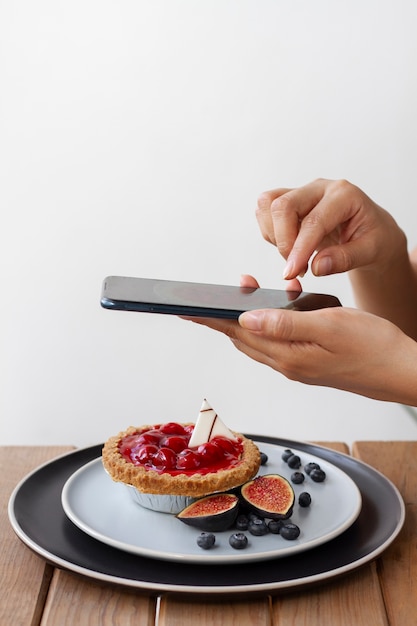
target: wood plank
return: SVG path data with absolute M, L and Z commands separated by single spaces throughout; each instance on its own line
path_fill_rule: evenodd
M 388 626 L 385 608 L 374 563 L 370 564 L 338 580 L 314 588 L 275 598 L 272 604 L 272 626 L 321 626 L 325 625 L 344 626 Z
M 77 576 L 71 573 L 58 570 L 55 570 L 45 607 L 41 626 L 155 626 L 156 598 L 143 596 L 132 590 L 118 586 L 110 586 Z
M 179 599 L 172 596 L 161 597 L 157 625 L 158 626 L 270 626 L 270 607 L 269 598 L 250 600 L 221 601 L 215 602 L 205 598 L 199 600 L 191 599 Z
M 396 485 L 403 497 L 406 508 L 406 520 L 402 531 L 395 541 L 383 554 L 378 560 L 378 571 L 389 620 L 390 626 L 415 626 L 417 621 L 417 468 L 417 442 L 358 442 L 353 445 L 353 455 L 371 465 L 383 473 Z
M 342 442 L 313 442 L 316 444 L 345 454 L 349 454 L 349 449 L 348 445 Z
M 30 625 L 39 623 L 53 569 L 41 559 L 32 553 L 16 536 L 10 525 L 7 512 L 8 502 L 13 489 L 24 476 L 41 464 L 71 449 L 70 447 L 10 447 L 0 447 L 0 500 L 1 504 L 0 517 L 0 548 L 2 556 L 0 564 L 0 624 L 9 624 Z
M 272 601 L 272 622 L 274 626 L 321 626 L 325 624 L 333 624 L 339 626 L 384 626 L 388 623 L 376 571 L 372 564 L 333 582 L 324 583 L 323 585 L 284 596 L 279 596 Z M 338 442 L 317 442 L 323 446 L 347 454 L 349 450 L 346 444 Z

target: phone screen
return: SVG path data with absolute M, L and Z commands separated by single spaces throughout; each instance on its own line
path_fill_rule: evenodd
M 281 290 L 245 288 L 233 286 L 162 280 L 154 279 L 111 276 L 104 280 L 102 289 L 101 304 L 104 308 L 120 310 L 172 314 L 176 315 L 237 318 L 243 311 L 267 308 L 286 308 L 300 310 L 310 310 L 333 306 L 340 306 L 339 300 L 333 296 Z

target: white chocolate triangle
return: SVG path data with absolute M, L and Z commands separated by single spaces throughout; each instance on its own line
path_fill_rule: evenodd
M 217 436 L 223 436 L 236 442 L 236 438 L 233 434 L 217 415 L 217 414 L 208 403 L 206 399 L 204 399 L 191 437 L 188 446 L 190 448 L 197 447 L 202 444 L 207 442 Z

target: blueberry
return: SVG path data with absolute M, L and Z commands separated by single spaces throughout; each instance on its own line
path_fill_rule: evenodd
M 256 513 L 250 512 L 248 515 L 248 520 L 250 521 L 257 520 L 261 520 L 262 518 L 258 515 Z
M 267 464 L 268 460 L 268 456 L 263 452 L 261 450 L 260 454 L 261 460 L 261 464 L 262 466 L 266 464 Z
M 293 453 L 291 449 L 285 449 L 283 453 L 282 454 L 281 458 L 286 462 L 287 462 L 288 458 L 293 455 Z
M 295 484 L 301 484 L 304 482 L 305 478 L 304 474 L 302 472 L 296 471 L 291 476 L 291 481 Z
M 301 465 L 301 460 L 299 456 L 297 455 L 292 454 L 287 460 L 287 463 L 290 468 L 294 469 L 298 469 Z
M 248 539 L 246 535 L 243 533 L 239 532 L 232 534 L 229 538 L 229 543 L 232 548 L 237 549 L 243 549 L 247 547 L 248 543 Z
M 320 465 L 314 462 L 309 462 L 311 463 L 306 464 L 304 468 L 305 472 L 309 475 L 313 469 L 320 469 Z
M 255 520 L 251 520 L 249 523 L 248 527 L 248 531 L 253 535 L 258 536 L 262 536 L 268 533 L 269 532 L 268 527 L 264 519 L 257 519 Z
M 325 472 L 321 469 L 313 469 L 310 474 L 310 478 L 315 482 L 322 482 L 325 480 L 326 476 Z
M 239 514 L 237 518 L 235 524 L 236 529 L 241 530 L 247 530 L 248 528 L 249 520 L 247 516 L 243 514 Z
M 203 532 L 197 537 L 197 545 L 201 548 L 206 550 L 210 549 L 214 546 L 215 542 L 215 536 L 213 533 Z
M 300 493 L 298 500 L 299 505 L 304 508 L 309 507 L 311 503 L 311 497 L 309 493 L 307 492 L 304 492 Z
M 288 540 L 293 540 L 297 539 L 300 534 L 300 528 L 296 525 L 292 523 L 288 523 L 283 525 L 280 531 L 281 536 L 285 539 Z
M 271 534 L 279 534 L 281 529 L 283 525 L 284 524 L 282 520 L 275 520 L 273 519 L 268 522 L 268 528 Z

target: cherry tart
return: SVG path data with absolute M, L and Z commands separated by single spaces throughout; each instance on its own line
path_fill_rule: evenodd
M 176 495 L 198 497 L 219 491 L 226 491 L 242 484 L 256 475 L 260 465 L 260 452 L 256 445 L 249 439 L 238 433 L 233 433 L 234 439 L 218 436 L 195 448 L 187 447 L 195 424 L 170 423 L 131 427 L 108 440 L 103 447 L 102 458 L 104 467 L 113 480 L 132 486 L 142 493 Z

